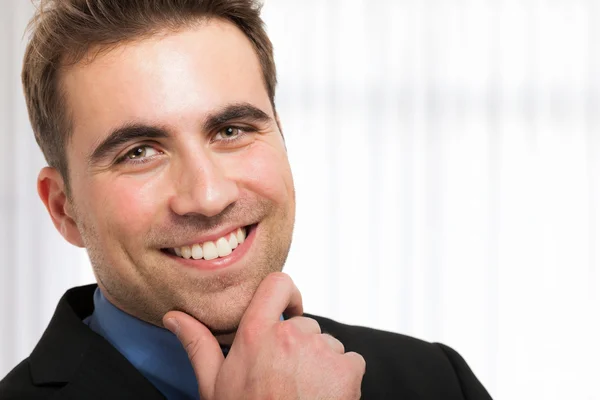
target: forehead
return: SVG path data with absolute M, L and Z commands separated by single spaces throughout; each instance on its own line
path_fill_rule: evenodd
M 90 63 L 81 63 L 63 72 L 61 82 L 70 116 L 73 134 L 71 142 L 73 146 L 91 145 L 106 136 L 109 130 L 126 122 L 152 123 L 179 129 L 193 129 L 201 124 L 203 115 L 226 104 L 246 102 L 254 105 L 272 116 L 272 112 L 259 61 L 253 46 L 243 33 L 231 23 L 219 20 L 211 20 L 186 30 L 158 35 L 147 39 L 126 43 L 98 56 Z

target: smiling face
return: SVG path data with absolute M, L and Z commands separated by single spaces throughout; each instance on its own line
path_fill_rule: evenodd
M 111 302 L 130 314 L 157 325 L 168 310 L 181 310 L 195 317 L 214 331 L 234 331 L 258 284 L 268 273 L 282 270 L 291 242 L 295 209 L 293 181 L 283 140 L 265 86 L 258 58 L 251 44 L 241 31 L 228 22 L 212 20 L 189 29 L 123 44 L 86 64 L 80 64 L 64 71 L 61 81 L 71 118 L 73 135 L 66 149 L 70 172 L 71 198 L 64 197 L 64 186 L 56 172 L 47 169 L 41 173 L 38 187 L 58 229 L 72 243 L 86 247 L 100 287 Z M 248 233 L 244 243 L 240 243 L 238 228 Z

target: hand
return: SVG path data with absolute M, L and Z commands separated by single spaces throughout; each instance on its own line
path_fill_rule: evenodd
M 302 304 L 301 295 L 289 276 L 283 273 L 272 273 L 261 282 L 241 321 L 230 351 L 225 359 L 217 340 L 203 324 L 185 313 L 174 311 L 168 312 L 163 318 L 164 325 L 176 333 L 189 356 L 199 384 L 200 397 L 204 400 L 257 399 L 360 399 L 362 378 L 365 372 L 365 362 L 362 356 L 353 352 L 345 352 L 343 344 L 330 335 L 322 334 L 319 324 L 313 319 L 302 317 Z M 280 322 L 280 316 L 284 311 L 293 318 Z

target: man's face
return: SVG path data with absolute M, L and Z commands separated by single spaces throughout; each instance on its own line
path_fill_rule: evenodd
M 62 82 L 72 123 L 73 136 L 67 147 L 72 193 L 72 213 L 83 244 L 87 249 L 100 287 L 113 303 L 133 315 L 159 326 L 166 311 L 179 310 L 189 313 L 215 331 L 234 331 L 261 280 L 268 274 L 282 269 L 291 241 L 295 209 L 293 181 L 283 140 L 266 90 L 258 57 L 248 39 L 234 25 L 221 21 L 210 21 L 191 29 L 124 44 L 97 57 L 93 62 L 69 68 L 63 73 Z M 247 231 L 247 239 L 226 256 L 235 243 L 231 236 L 239 228 Z

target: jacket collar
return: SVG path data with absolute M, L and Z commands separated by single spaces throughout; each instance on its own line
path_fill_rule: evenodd
M 81 321 L 93 312 L 93 293 L 98 285 L 89 285 L 68 290 L 60 301 L 48 327 L 29 358 L 31 375 L 34 385 L 48 385 L 67 384 L 59 393 L 78 398 L 129 398 L 164 399 L 161 393 L 148 381 L 115 349 L 103 338 L 95 333 Z

